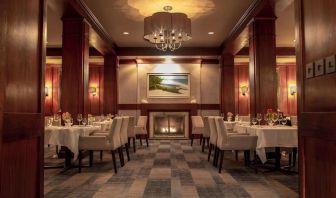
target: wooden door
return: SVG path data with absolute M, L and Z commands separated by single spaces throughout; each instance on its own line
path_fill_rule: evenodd
M 0 115 L 0 197 L 24 197 L 28 198 L 43 197 L 43 171 L 42 167 L 43 159 L 43 108 L 44 100 L 43 96 L 44 86 L 44 50 L 45 36 L 44 31 L 45 27 L 44 16 L 45 4 L 44 0 L 1 0 L 0 5 Z
M 306 69 L 308 64 L 321 60 L 326 60 L 325 58 L 336 53 L 336 16 L 335 12 L 336 0 L 295 0 L 296 30 L 297 54 L 297 69 L 298 91 L 299 135 L 299 141 L 300 193 L 301 197 L 324 197 L 322 198 L 336 197 L 336 98 L 336 73 L 327 73 L 324 71 L 322 75 L 313 74 L 313 78 L 307 78 Z

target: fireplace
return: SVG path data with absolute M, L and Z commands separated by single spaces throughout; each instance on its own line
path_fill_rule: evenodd
M 150 124 L 150 138 L 188 138 L 189 126 L 189 113 L 187 112 L 151 112 L 150 115 L 149 126 Z

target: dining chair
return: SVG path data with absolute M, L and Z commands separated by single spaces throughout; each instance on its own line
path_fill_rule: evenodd
M 210 136 L 209 140 L 210 142 L 208 156 L 208 161 L 210 161 L 210 158 L 212 149 L 214 149 L 214 158 L 213 165 L 215 165 L 215 161 L 217 158 L 216 159 L 217 151 L 217 132 L 215 124 L 215 116 L 209 116 L 208 119 L 209 126 L 210 132 Z
M 128 145 L 130 148 L 131 140 L 133 141 L 133 148 L 135 154 L 136 151 L 136 146 L 135 142 L 136 136 L 135 131 L 134 127 L 135 129 L 135 117 L 131 116 L 129 118 L 128 131 L 127 129 L 128 139 Z
M 223 165 L 224 151 L 228 151 L 237 150 L 244 151 L 245 165 L 248 166 L 250 165 L 250 152 L 255 150 L 257 145 L 257 141 L 258 137 L 255 135 L 240 135 L 228 134 L 223 119 L 219 117 L 214 118 L 214 119 L 217 131 L 217 145 L 218 153 L 216 157 L 220 156 L 219 173 L 221 173 L 221 170 Z M 255 164 L 255 170 L 257 173 L 257 167 Z M 256 156 L 255 155 L 254 160 L 256 160 Z M 217 160 L 213 160 L 216 161 L 217 164 Z
M 191 146 L 193 145 L 193 141 L 195 137 L 195 135 L 200 136 L 200 145 L 202 142 L 203 131 L 204 125 L 203 120 L 201 116 L 192 116 L 191 118 L 192 122 L 192 126 L 191 141 Z
M 146 127 L 147 125 L 147 118 L 148 120 L 147 116 L 139 116 L 139 118 L 137 124 L 134 129 L 135 129 L 135 133 L 137 137 L 138 136 L 140 140 L 140 144 L 142 145 L 142 137 L 144 136 L 146 140 L 147 148 L 148 146 L 148 135 Z
M 129 121 L 129 117 L 127 116 L 123 116 L 122 118 L 121 135 L 120 134 L 121 147 L 122 151 L 124 146 L 125 146 L 125 148 L 127 156 L 128 161 L 130 161 L 130 159 L 128 147 L 128 133 Z
M 109 132 L 107 136 L 103 135 L 84 136 L 80 136 L 79 139 L 79 157 L 78 155 L 79 162 L 78 171 L 80 174 L 82 166 L 83 151 L 87 149 L 90 153 L 90 166 L 92 166 L 93 160 L 93 151 L 99 151 L 103 150 L 107 151 L 111 151 L 114 168 L 115 173 L 117 173 L 116 159 L 115 156 L 116 151 L 118 151 L 121 166 L 124 166 L 124 162 L 122 152 L 120 148 L 121 148 L 121 140 L 120 135 L 122 124 L 122 118 L 119 117 L 114 119 L 113 118 L 111 130 Z
M 203 122 L 204 126 L 203 131 L 203 137 L 202 148 L 202 152 L 204 152 L 205 144 L 206 141 L 209 148 L 210 131 L 209 121 L 207 116 L 204 117 L 203 118 Z

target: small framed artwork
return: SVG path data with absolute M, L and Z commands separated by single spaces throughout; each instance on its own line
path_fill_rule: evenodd
M 315 76 L 319 76 L 324 75 L 324 59 L 322 59 L 315 61 L 314 67 L 315 69 L 314 73 L 315 71 Z
M 313 63 L 310 63 L 306 65 L 306 78 L 313 78 L 314 76 L 314 67 Z
M 333 56 L 330 56 L 325 59 L 326 67 L 325 66 L 326 72 L 325 70 L 326 74 L 332 73 L 336 71 L 336 57 L 335 55 L 331 55 Z
M 152 74 L 148 74 L 147 81 L 147 97 L 150 98 L 189 98 L 190 96 L 190 74 L 186 73 L 163 74 L 159 73 L 150 73 Z

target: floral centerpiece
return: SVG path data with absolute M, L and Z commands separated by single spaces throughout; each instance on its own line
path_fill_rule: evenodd
M 273 125 L 273 120 L 275 115 L 276 117 L 277 113 L 273 112 L 274 111 L 270 108 L 271 109 L 267 109 L 266 112 L 265 117 L 265 121 L 267 121 L 268 125 Z
M 66 126 L 70 126 L 69 125 L 71 126 L 72 122 L 71 124 L 72 119 L 71 114 L 68 112 L 66 112 L 62 114 L 62 119 L 63 119 Z
M 227 119 L 228 121 L 232 121 L 233 113 L 229 112 L 227 114 Z

